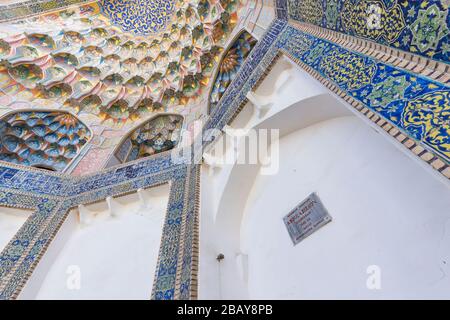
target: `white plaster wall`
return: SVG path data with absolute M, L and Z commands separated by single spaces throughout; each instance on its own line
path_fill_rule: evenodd
M 0 207 L 0 250 L 1 252 L 25 222 L 31 213 L 31 210 L 18 209 L 14 208 Z
M 114 216 L 110 216 L 110 210 L 105 202 L 87 206 L 89 210 L 96 214 L 89 217 L 90 221 L 88 225 L 81 225 L 77 209 L 71 212 L 35 271 L 22 291 L 19 298 L 24 299 L 149 299 L 151 295 L 158 254 L 169 193 L 169 185 L 165 185 L 144 190 L 147 207 L 143 207 L 136 193 L 127 196 L 116 198 L 113 204 Z M 79 269 L 81 277 L 79 289 L 71 289 L 67 286 L 68 282 L 74 284 L 73 280 Z
M 449 184 L 404 150 L 403 146 L 339 101 L 317 82 L 283 57 L 273 69 L 256 92 L 263 102 L 271 101 L 271 107 L 259 116 L 250 102 L 230 126 L 234 128 L 280 128 L 280 171 L 272 176 L 259 175 L 260 166 L 228 164 L 221 167 L 202 166 L 200 237 L 199 296 L 203 299 L 360 298 L 450 298 L 448 271 L 450 260 L 450 235 L 448 231 L 450 214 L 450 193 Z M 312 192 L 317 192 L 334 220 L 299 244 L 294 248 L 281 218 Z M 371 264 L 381 267 L 381 290 L 367 290 L 367 269 Z M 287 69 L 291 75 L 288 81 L 276 86 Z M 215 259 L 220 252 L 226 258 L 220 262 Z M 208 153 L 214 155 L 214 147 Z

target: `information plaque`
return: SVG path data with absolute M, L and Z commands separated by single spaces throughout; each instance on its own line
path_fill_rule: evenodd
M 332 220 L 332 219 L 323 205 L 316 193 L 312 193 L 284 217 L 283 220 L 294 245 L 298 244 L 301 241 L 321 227 Z

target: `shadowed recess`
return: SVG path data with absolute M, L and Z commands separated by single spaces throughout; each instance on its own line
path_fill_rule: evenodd
M 31 166 L 56 171 L 63 171 L 66 167 L 77 155 L 90 138 L 91 134 L 90 130 L 80 121 L 70 113 L 57 111 L 21 111 L 6 115 L 0 121 L 0 160 L 18 164 Z

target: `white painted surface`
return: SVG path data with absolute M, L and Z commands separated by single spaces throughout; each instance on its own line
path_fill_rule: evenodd
M 269 112 L 259 119 L 252 117 L 252 107 L 248 104 L 231 126 L 235 128 L 280 128 L 280 171 L 270 176 L 259 175 L 259 165 L 243 165 L 229 164 L 211 174 L 211 170 L 205 165 L 202 170 L 200 233 L 199 297 L 205 299 L 285 299 L 334 298 L 343 299 L 450 298 L 450 267 L 450 189 L 448 183 L 436 178 L 423 164 L 408 155 L 397 142 L 374 129 L 331 95 L 324 95 L 317 82 L 298 69 L 294 73 L 294 79 L 274 94 L 267 79 L 273 84 L 287 66 L 283 60 L 282 65 L 276 66 L 259 88 L 261 95 L 278 95 Z M 294 247 L 281 218 L 312 192 L 317 192 L 333 218 L 331 222 Z M 373 265 L 379 266 L 381 273 L 381 290 L 368 290 L 366 283 L 368 279 L 367 268 Z M 226 257 L 220 263 L 215 259 L 220 252 Z
M 4 207 L 0 207 L 0 250 L 1 252 L 25 222 L 31 213 L 30 210 L 19 209 Z
M 78 217 L 78 210 L 73 211 L 50 246 L 48 251 L 38 266 L 22 292 L 20 298 L 27 299 L 150 299 L 158 254 L 168 199 L 169 189 L 168 185 L 142 191 L 145 202 L 145 208 L 137 193 L 114 199 L 113 208 L 109 208 L 104 202 L 85 207 L 93 213 L 88 225 L 80 225 Z M 80 271 L 80 289 L 70 289 L 66 283 L 74 284 L 73 278 Z
M 21 2 L 24 2 L 28 0 L 0 0 L 0 5 L 4 5 L 17 4 Z

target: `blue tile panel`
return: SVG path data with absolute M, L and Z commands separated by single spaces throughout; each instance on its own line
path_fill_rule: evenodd
M 372 40 L 382 44 L 444 62 L 449 64 L 450 52 L 450 27 L 449 2 L 440 0 L 415 1 L 417 0 L 374 0 L 370 1 L 362 0 L 287 0 L 289 18 L 298 21 L 309 23 L 340 32 L 355 36 Z
M 373 111 L 382 116 L 403 132 L 420 143 L 427 149 L 438 155 L 446 162 L 450 163 L 450 87 L 429 79 L 383 63 L 364 55 L 347 50 L 333 43 L 313 37 L 292 27 L 288 27 L 283 35 L 282 48 L 298 59 L 311 67 L 323 77 L 332 81 L 341 89 Z

